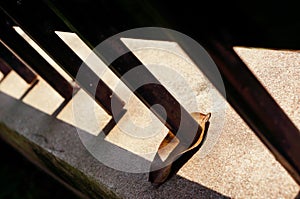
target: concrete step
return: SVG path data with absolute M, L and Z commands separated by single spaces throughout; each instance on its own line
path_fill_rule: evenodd
M 163 79 L 165 73 L 160 76 L 160 68 L 151 67 L 151 72 L 160 78 L 171 92 L 190 111 L 212 112 L 212 118 L 208 133 L 208 139 L 206 143 L 179 171 L 174 177 L 158 188 L 153 187 L 148 181 L 147 169 L 150 165 L 156 151 L 167 130 L 136 97 L 132 96 L 128 90 L 110 73 L 103 74 L 103 80 L 110 81 L 109 85 L 117 89 L 120 95 L 128 99 L 126 106 L 127 111 L 116 126 L 112 128 L 106 137 L 101 131 L 111 119 L 84 91 L 80 90 L 58 115 L 52 115 L 64 100 L 42 79 L 24 98 L 20 99 L 29 87 L 22 79 L 12 72 L 0 83 L 0 137 L 7 141 L 27 157 L 50 174 L 83 197 L 94 198 L 215 198 L 293 198 L 298 194 L 299 187 L 268 150 L 229 105 L 221 98 L 217 98 L 222 106 L 218 109 L 210 94 L 213 89 L 207 80 L 203 80 L 201 74 L 196 73 L 189 62 L 180 62 L 176 57 L 149 49 L 134 53 L 150 67 L 153 59 L 170 65 L 190 82 L 187 83 L 195 93 L 198 107 L 194 107 L 190 94 L 182 94 L 186 88 L 176 83 L 179 78 Z M 300 103 L 300 52 L 235 47 L 236 51 L 276 100 L 299 129 L 300 125 L 299 107 Z M 134 128 L 129 124 L 130 120 L 135 124 Z M 141 128 L 146 130 L 141 132 Z

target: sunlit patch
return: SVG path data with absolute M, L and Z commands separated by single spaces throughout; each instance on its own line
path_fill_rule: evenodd
M 32 89 L 23 99 L 23 102 L 41 111 L 50 115 L 52 115 L 55 111 L 62 103 L 65 99 L 59 95 L 48 83 L 41 79 L 39 81 Z
M 20 99 L 30 86 L 30 85 L 25 82 L 16 72 L 12 71 L 3 79 L 3 80 L 0 84 L 0 91 L 1 91 L 17 99 Z
M 97 137 L 99 134 L 111 118 L 91 97 L 82 90 L 79 90 L 73 98 L 58 115 L 57 118 L 65 122 L 75 126 Z M 76 109 L 72 108 L 76 105 Z

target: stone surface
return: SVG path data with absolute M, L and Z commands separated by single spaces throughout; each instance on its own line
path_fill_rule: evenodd
M 63 103 L 64 99 L 64 98 L 59 95 L 49 84 L 42 80 L 40 80 L 32 89 L 23 99 L 22 101 L 27 104 L 50 115 L 53 114 L 56 109 Z
M 10 95 L 11 96 L 17 99 L 19 99 L 26 91 L 30 86 L 22 79 L 18 75 L 18 74 L 13 71 L 11 71 L 1 82 L 0 87 L 0 91 Z
M 96 160 L 89 152 L 80 139 L 78 132 L 84 132 L 91 136 L 101 135 L 100 130 L 105 126 L 105 122 L 99 122 L 110 120 L 105 112 L 94 107 L 92 100 L 80 91 L 76 97 L 80 100 L 70 102 L 56 118 L 4 93 L 0 91 L 0 136 L 9 142 L 32 159 L 89 197 L 96 198 L 102 196 L 109 198 L 225 198 L 229 197 L 238 198 L 295 198 L 300 188 L 289 175 L 231 107 L 227 105 L 221 110 L 214 108 L 209 91 L 213 90 L 205 79 L 198 79 L 200 74 L 195 72 L 192 65 L 186 61 L 160 50 L 147 49 L 135 53 L 169 89 L 189 111 L 194 111 L 194 106 L 189 93 L 185 94 L 185 88 L 176 83 L 177 77 L 172 81 L 159 72 L 159 68 L 152 67 L 157 61 L 173 67 L 183 75 L 192 89 L 195 93 L 198 111 L 207 112 L 211 111 L 213 116 L 208 133 L 213 135 L 210 143 L 206 145 L 206 150 L 199 150 L 179 171 L 173 178 L 158 188 L 154 188 L 147 180 L 147 173 L 128 173 L 113 169 Z M 299 128 L 300 122 L 299 110 L 300 56 L 298 52 L 279 51 L 262 49 L 234 48 L 282 107 L 287 114 Z M 115 126 L 107 137 L 101 141 L 108 146 L 121 148 L 134 159 L 142 158 L 145 165 L 149 165 L 152 157 L 151 153 L 155 151 L 164 135 L 166 129 L 158 124 L 162 129 L 149 138 L 139 139 L 143 134 L 131 134 L 136 132 L 126 132 L 126 124 L 131 118 L 137 126 L 148 124 L 152 114 L 133 96 L 128 96 L 128 90 L 120 88 L 118 94 L 129 99 L 126 113 L 128 117 L 122 117 L 125 126 Z M 91 104 L 90 111 L 97 120 L 88 120 L 89 111 L 84 113 L 85 105 L 74 111 L 73 103 Z M 120 83 L 110 74 L 105 77 L 111 81 L 109 85 L 114 88 Z M 211 148 L 207 147 L 215 142 L 217 143 Z M 8 90 L 14 89 L 10 83 Z M 35 98 L 29 98 L 32 103 Z M 136 45 L 135 42 L 127 45 Z M 218 120 L 219 115 L 223 120 Z M 50 95 L 56 99 L 56 95 Z M 221 117 L 224 110 L 224 118 Z

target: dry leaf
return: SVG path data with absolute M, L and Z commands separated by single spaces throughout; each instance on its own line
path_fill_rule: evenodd
M 211 117 L 210 113 L 206 114 L 198 113 L 191 113 L 192 117 L 198 122 L 201 128 L 201 132 L 197 134 L 192 144 L 186 149 L 185 145 L 180 145 L 180 141 L 170 130 L 160 145 L 157 153 L 155 156 L 154 160 L 151 165 L 149 176 L 149 180 L 152 184 L 157 186 L 165 182 L 168 178 L 172 169 L 172 163 L 180 156 L 194 149 L 200 145 L 204 139 L 204 134 L 206 131 L 206 124 Z

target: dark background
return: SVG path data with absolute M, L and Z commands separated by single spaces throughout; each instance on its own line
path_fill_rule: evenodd
M 3 199 L 53 199 L 58 198 L 71 199 L 77 199 L 78 197 L 55 180 L 37 167 L 30 162 L 16 151 L 10 146 L 6 143 L 0 139 L 0 151 L 1 155 L 0 172 L 0 198 Z

